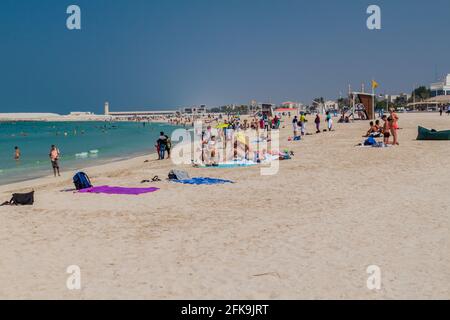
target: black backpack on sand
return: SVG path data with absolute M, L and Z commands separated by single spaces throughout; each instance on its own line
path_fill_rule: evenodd
M 34 191 L 31 191 L 33 192 L 22 194 L 18 193 L 14 193 L 12 196 L 11 200 L 8 202 L 3 203 L 2 205 L 33 205 L 34 203 Z

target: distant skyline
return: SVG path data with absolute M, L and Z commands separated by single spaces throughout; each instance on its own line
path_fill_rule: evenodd
M 377 1 L 357 0 L 319 0 L 311 1 L 289 0 L 76 0 L 2 0 L 0 7 L 0 112 L 51 112 L 90 111 L 102 114 L 104 101 L 109 101 L 111 110 L 173 109 L 177 107 L 205 104 L 209 106 L 248 103 L 253 99 L 262 102 L 298 101 L 308 104 L 316 97 L 331 99 L 347 94 L 349 84 L 357 90 L 364 81 L 368 91 L 372 77 L 381 85 L 376 93 L 410 93 L 415 85 L 427 85 L 450 72 L 450 42 L 447 37 L 450 26 L 450 0 L 416 0 Z M 67 30 L 66 25 L 66 8 L 73 3 L 81 8 L 81 30 Z M 367 7 L 372 4 L 381 6 L 382 30 L 367 30 Z

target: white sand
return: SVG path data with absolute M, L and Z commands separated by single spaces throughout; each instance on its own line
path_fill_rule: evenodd
M 237 169 L 197 169 L 185 167 L 192 176 L 209 176 L 235 180 L 237 184 L 218 186 L 186 186 L 164 182 L 146 185 L 161 187 L 157 193 L 138 196 L 88 195 L 62 191 L 72 187 L 71 171 L 59 179 L 49 178 L 0 187 L 0 198 L 7 201 L 12 192 L 28 191 L 32 186 L 36 191 L 36 204 L 32 207 L 0 207 L 0 298 L 28 298 L 101 299 L 110 298 L 229 299 L 296 299 L 335 298 L 339 299 L 450 298 L 450 235 L 449 230 L 450 202 L 450 142 L 415 142 L 418 124 L 439 129 L 450 129 L 450 117 L 440 117 L 436 114 L 401 114 L 400 147 L 384 149 L 354 148 L 367 128 L 367 122 L 336 126 L 338 131 L 308 137 L 302 142 L 286 142 L 292 125 L 286 124 L 282 144 L 296 152 L 294 160 L 282 162 L 279 175 L 262 177 L 258 167 Z M 169 161 L 144 163 L 149 156 L 87 169 L 95 185 L 141 186 L 140 181 L 158 175 L 164 178 L 172 167 Z M 82 290 L 70 292 L 66 287 L 66 268 L 70 265 L 80 265 L 82 274 Z M 380 291 L 369 291 L 366 286 L 368 265 L 378 265 L 382 272 L 382 287 Z

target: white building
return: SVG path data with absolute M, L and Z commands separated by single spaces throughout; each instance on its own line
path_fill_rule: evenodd
M 199 115 L 203 115 L 207 114 L 208 110 L 206 105 L 202 105 L 198 106 L 184 108 L 180 111 L 185 114 Z
M 324 105 L 325 110 L 337 110 L 339 109 L 339 105 L 337 101 L 331 100 L 329 100 L 325 102 Z
M 296 109 L 300 110 L 299 111 L 299 112 L 303 112 L 306 111 L 306 106 L 303 104 L 299 102 L 295 102 L 287 101 L 288 102 L 284 102 L 281 104 L 281 108 Z
M 89 116 L 94 114 L 91 112 L 81 112 L 78 111 L 74 112 L 70 112 L 69 116 Z
M 443 96 L 450 95 L 450 74 L 448 74 L 443 82 L 432 83 L 430 87 L 431 93 L 431 97 Z

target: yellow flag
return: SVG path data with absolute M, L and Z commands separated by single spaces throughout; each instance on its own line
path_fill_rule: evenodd
M 379 84 L 374 80 L 372 80 L 372 88 L 374 89 L 378 88 Z

